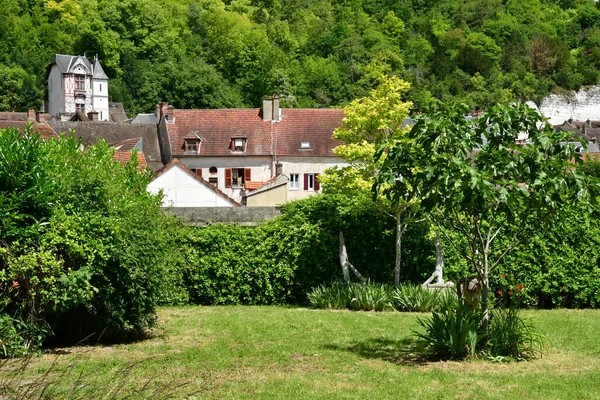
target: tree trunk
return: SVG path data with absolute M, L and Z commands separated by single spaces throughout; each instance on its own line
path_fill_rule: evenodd
M 489 289 L 489 282 L 487 266 L 483 272 L 483 281 L 481 285 L 481 294 L 482 316 L 482 326 L 485 330 L 486 340 L 489 340 L 489 303 L 488 299 Z
M 396 252 L 394 274 L 394 285 L 399 287 L 400 281 L 400 275 L 402 259 L 401 257 L 402 241 L 402 237 L 403 233 L 406 228 L 406 224 L 403 223 L 399 213 L 396 216 L 397 227 L 396 225 Z

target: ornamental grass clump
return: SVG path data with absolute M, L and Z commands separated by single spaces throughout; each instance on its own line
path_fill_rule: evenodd
M 486 350 L 492 357 L 505 357 L 520 360 L 525 360 L 542 356 L 544 351 L 544 337 L 538 333 L 529 319 L 524 318 L 519 315 L 519 311 L 513 307 L 500 309 L 492 310 L 491 317 L 491 322 L 489 332 L 489 339 Z
M 415 335 L 422 341 L 422 345 L 434 356 L 444 359 L 464 359 L 468 357 L 474 357 L 477 352 L 478 346 L 482 339 L 482 333 L 479 328 L 479 324 L 481 317 L 479 313 L 471 311 L 470 307 L 462 302 L 459 302 L 455 308 L 448 307 L 438 311 L 434 311 L 429 319 L 418 319 L 418 323 L 424 332 L 415 331 Z
M 392 295 L 394 307 L 398 310 L 412 312 L 425 312 L 436 311 L 446 307 L 452 307 L 456 305 L 457 299 L 455 290 L 430 290 L 419 285 L 409 284 L 402 284 L 393 289 Z
M 358 311 L 383 311 L 392 309 L 392 289 L 390 285 L 367 282 L 364 286 L 357 283 L 347 284 L 334 284 L 330 286 L 321 285 L 313 289 L 308 295 L 311 306 L 315 308 L 326 309 L 348 309 Z
M 515 360 L 520 361 L 542 356 L 544 351 L 544 339 L 536 330 L 529 320 L 520 316 L 518 311 L 515 307 L 496 309 L 492 310 L 489 328 L 486 332 L 481 323 L 481 310 L 473 311 L 470 305 L 459 300 L 457 304 L 432 313 L 431 318 L 417 320 L 424 332 L 415 332 L 422 345 L 432 356 L 447 359 L 461 360 L 467 358 L 483 357 L 493 361 Z

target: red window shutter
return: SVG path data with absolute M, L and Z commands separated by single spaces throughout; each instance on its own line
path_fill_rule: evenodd
M 197 176 L 198 174 L 201 178 L 202 176 L 202 170 L 201 168 L 197 168 L 196 170 Z
M 304 174 L 304 190 L 308 190 L 309 182 L 309 174 Z
M 314 190 L 317 191 L 320 189 L 320 186 L 318 178 L 319 174 L 317 173 L 315 173 L 314 176 Z
M 225 187 L 227 188 L 231 188 L 232 186 L 232 170 L 231 168 L 227 168 L 226 170 L 225 168 Z
M 250 168 L 246 168 L 245 170 L 244 168 L 244 181 L 247 182 L 251 181 L 251 170 Z

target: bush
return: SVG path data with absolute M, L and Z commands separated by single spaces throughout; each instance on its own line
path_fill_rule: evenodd
M 543 355 L 544 342 L 542 338 L 528 320 L 522 318 L 515 307 L 491 310 L 489 328 L 487 333 L 479 326 L 481 322 L 481 313 L 473 311 L 460 300 L 457 304 L 432 313 L 431 319 L 418 319 L 419 324 L 425 332 L 415 332 L 416 336 L 420 339 L 425 348 L 434 355 L 443 359 L 463 359 L 469 357 L 484 356 L 494 360 L 510 359 L 524 360 Z
M 172 233 L 179 225 L 174 219 L 163 214 L 158 197 L 147 193 L 146 188 L 151 174 L 137 171 L 137 160 L 124 167 L 112 159 L 113 151 L 104 142 L 81 151 L 81 143 L 72 137 L 44 141 L 27 131 L 23 137 L 16 129 L 0 130 L 0 299 L 3 333 L 2 342 L 8 343 L 21 342 L 23 349 L 34 349 L 50 335 L 61 341 L 75 341 L 90 334 L 104 332 L 105 338 L 118 339 L 140 335 L 154 323 L 156 304 L 178 276 L 170 267 L 173 256 Z M 18 354 L 20 350 L 6 351 L 4 355 Z
M 400 311 L 423 312 L 455 307 L 457 300 L 456 293 L 452 291 L 432 291 L 419 285 L 403 284 L 398 287 L 386 284 L 378 284 L 367 281 L 364 287 L 356 283 L 348 285 L 340 283 L 328 286 L 320 285 L 307 294 L 311 305 L 313 308 L 328 309 L 371 310 L 379 311 L 396 309 Z
M 459 301 L 455 309 L 449 307 L 437 312 L 433 312 L 431 318 L 427 319 L 418 318 L 418 324 L 423 328 L 425 332 L 415 332 L 416 336 L 423 342 L 424 346 L 436 356 L 445 359 L 463 359 L 467 357 L 473 357 L 477 354 L 478 348 L 483 336 L 479 329 L 479 324 L 482 316 L 478 313 L 471 312 L 470 307 Z
M 513 358 L 518 360 L 534 358 L 543 354 L 544 344 L 542 336 L 538 334 L 529 320 L 522 318 L 516 308 L 512 307 L 492 310 L 489 333 L 489 340 L 487 344 L 487 351 L 491 356 L 495 357 L 499 356 Z
M 421 312 L 438 311 L 445 308 L 455 308 L 457 303 L 457 298 L 455 290 L 431 290 L 420 285 L 402 284 L 393 290 L 393 294 L 394 306 L 399 310 L 413 312 Z
M 361 311 L 380 311 L 392 309 L 392 289 L 390 285 L 367 282 L 364 287 L 360 284 L 356 283 L 346 284 L 339 283 L 328 286 L 321 285 L 311 291 L 308 296 L 311 306 L 315 308 L 326 309 L 345 309 Z

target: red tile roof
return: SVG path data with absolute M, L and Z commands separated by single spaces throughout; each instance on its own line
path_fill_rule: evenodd
M 195 179 L 217 194 L 225 199 L 235 206 L 241 206 L 241 204 L 236 201 L 220 190 L 216 187 L 205 180 L 197 174 L 192 171 L 177 159 L 173 159 L 159 171 L 155 175 L 152 180 L 153 181 L 166 172 L 175 166 L 179 166 L 183 170 Z
M 123 151 L 117 150 L 114 152 L 113 159 L 119 162 L 124 166 L 130 161 L 132 156 L 132 152 L 128 151 Z M 143 152 L 137 152 L 138 166 L 138 171 L 146 171 L 147 163 Z
M 266 182 L 256 181 L 248 181 L 246 182 L 245 183 L 245 188 L 249 191 L 251 191 L 259 188 L 263 186 Z
M 271 155 L 272 147 L 276 155 L 309 156 L 333 156 L 332 149 L 342 143 L 331 138 L 334 129 L 341 126 L 344 113 L 343 109 L 283 109 L 281 122 L 263 122 L 260 109 L 174 110 L 173 115 L 174 123 L 167 124 L 172 153 L 175 157 L 185 155 L 185 138 L 195 132 L 202 140 L 199 156 L 258 156 Z M 234 152 L 230 150 L 230 142 L 233 137 L 246 138 L 246 152 Z M 302 141 L 310 142 L 310 149 L 299 149 Z M 273 136 L 273 145 L 270 141 Z

